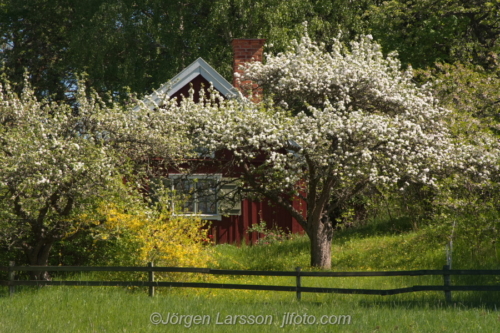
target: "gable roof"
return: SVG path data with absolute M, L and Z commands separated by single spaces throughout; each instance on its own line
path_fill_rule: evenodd
M 200 57 L 183 70 L 169 81 L 161 86 L 146 98 L 142 100 L 149 106 L 153 103 L 158 104 L 161 100 L 160 96 L 164 96 L 165 93 L 170 97 L 174 96 L 177 92 L 186 86 L 197 77 L 200 76 L 212 84 L 214 88 L 220 92 L 225 98 L 234 98 L 238 96 L 238 90 L 224 78 L 204 60 Z

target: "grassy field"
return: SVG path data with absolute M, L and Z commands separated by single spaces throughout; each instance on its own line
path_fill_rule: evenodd
M 500 312 L 484 306 L 468 306 L 459 303 L 446 307 L 440 299 L 442 295 L 424 295 L 401 298 L 384 299 L 361 296 L 340 297 L 335 295 L 306 295 L 301 303 L 296 301 L 293 294 L 255 292 L 242 294 L 228 291 L 214 293 L 208 292 L 173 292 L 149 299 L 145 293 L 129 292 L 114 288 L 69 288 L 59 287 L 23 292 L 10 299 L 0 298 L 0 332 L 185 332 L 189 331 L 210 332 L 274 332 L 278 331 L 317 332 L 473 332 L 497 332 L 500 319 Z M 268 320 L 259 325 L 259 317 Z M 190 321 L 185 318 L 178 319 L 182 316 L 191 315 Z M 242 322 L 242 318 L 235 315 L 246 316 L 246 323 Z M 156 320 L 165 322 L 156 325 L 151 322 Z M 203 319 L 196 324 L 196 315 Z M 323 319 L 326 324 L 315 323 Z M 289 317 L 283 325 L 283 318 Z M 250 322 L 254 315 L 254 324 Z
M 153 298 L 148 297 L 145 288 L 127 289 L 116 287 L 45 287 L 41 288 L 22 288 L 12 297 L 8 297 L 6 288 L 0 288 L 0 332 L 199 332 L 387 332 L 497 332 L 500 324 L 500 293 L 457 292 L 453 294 L 453 304 L 445 304 L 443 292 L 423 292 L 391 296 L 303 294 L 299 303 L 292 292 L 278 292 L 158 288 L 158 295 Z M 445 262 L 445 250 L 439 241 L 428 236 L 424 231 L 396 230 L 386 225 L 372 225 L 362 229 L 337 232 L 332 251 L 334 271 L 398 270 L 409 269 L 440 269 Z M 293 270 L 299 266 L 307 269 L 309 258 L 308 240 L 302 236 L 289 241 L 268 246 L 238 247 L 226 245 L 212 247 L 217 268 L 275 270 Z M 303 286 L 385 289 L 422 284 L 442 284 L 442 277 L 363 277 L 359 278 L 303 278 Z M 283 277 L 222 277 L 208 277 L 210 282 L 288 285 L 295 285 L 295 278 Z M 485 257 L 479 262 L 464 249 L 457 247 L 454 258 L 455 268 L 499 268 L 495 256 Z M 496 278 L 482 279 L 453 277 L 453 284 L 482 283 L 499 283 Z M 69 277 L 65 278 L 99 279 L 99 275 Z M 199 280 L 204 277 L 194 276 L 190 279 Z

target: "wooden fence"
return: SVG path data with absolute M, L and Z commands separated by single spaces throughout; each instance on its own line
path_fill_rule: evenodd
M 0 281 L 0 285 L 8 286 L 11 296 L 15 291 L 15 286 L 42 286 L 47 285 L 64 286 L 128 286 L 149 287 L 149 295 L 154 296 L 155 287 L 178 287 L 224 289 L 282 291 L 295 292 L 299 301 L 303 292 L 376 295 L 392 295 L 404 293 L 423 291 L 443 291 L 447 302 L 452 302 L 452 291 L 500 291 L 500 285 L 476 286 L 455 286 L 451 284 L 451 275 L 500 275 L 500 270 L 451 270 L 447 264 L 440 270 L 387 271 L 371 272 L 307 272 L 298 267 L 295 271 L 263 271 L 241 270 L 228 270 L 204 268 L 155 267 L 150 262 L 147 267 L 97 267 L 75 266 L 16 266 L 12 261 L 8 267 L 0 267 L 0 270 L 8 271 L 8 281 Z M 382 289 L 360 289 L 305 287 L 301 286 L 303 277 L 347 277 L 430 276 L 443 276 L 443 285 L 419 285 L 403 288 L 380 290 Z M 296 277 L 296 284 L 292 286 L 256 285 L 217 283 L 175 282 L 154 281 L 154 272 L 200 273 L 217 275 L 250 276 L 285 276 Z M 116 272 L 148 272 L 148 281 L 52 281 L 30 280 L 15 280 L 16 272 L 20 271 L 83 272 L 107 271 Z

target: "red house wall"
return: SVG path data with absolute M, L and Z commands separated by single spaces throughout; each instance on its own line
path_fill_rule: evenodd
M 257 240 L 263 236 L 255 232 L 251 233 L 247 232 L 248 228 L 265 221 L 268 228 L 278 227 L 285 231 L 293 233 L 303 233 L 303 229 L 297 221 L 291 215 L 286 209 L 266 201 L 257 202 L 246 199 L 242 201 L 241 211 L 241 215 L 237 216 L 236 215 L 223 217 L 221 221 L 212 221 L 209 233 L 217 244 L 231 243 L 229 244 L 254 244 Z M 303 207 L 305 217 L 305 203 L 295 200 L 294 205 L 295 208 Z

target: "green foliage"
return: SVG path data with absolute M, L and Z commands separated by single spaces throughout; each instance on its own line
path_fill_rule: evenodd
M 452 243 L 452 254 L 454 267 L 466 269 L 471 269 L 489 267 L 495 268 L 500 263 L 498 253 L 498 242 L 500 223 L 500 197 L 497 183 L 478 184 L 456 174 L 441 181 L 439 188 L 431 188 L 419 186 L 413 184 L 403 191 L 398 193 L 390 193 L 383 201 L 375 202 L 375 207 L 379 207 L 375 218 L 387 219 L 391 225 L 391 229 L 402 236 L 409 231 L 413 231 L 419 234 L 420 243 L 427 244 L 436 249 L 436 255 L 442 259 L 445 247 Z M 368 222 L 365 226 L 351 231 L 349 235 L 356 236 L 361 230 L 366 230 L 365 235 L 376 234 L 381 230 L 373 228 L 373 222 Z M 407 251 L 412 259 L 419 261 L 422 249 L 418 248 Z
M 457 61 L 481 65 L 487 69 L 494 69 L 498 67 L 498 60 L 500 24 L 497 14 L 500 9 L 500 1 L 438 0 L 392 0 L 385 1 L 378 6 L 373 6 L 366 14 L 368 18 L 368 24 L 374 36 L 382 45 L 387 52 L 397 50 L 403 63 L 412 65 L 417 68 L 424 68 L 438 62 L 453 63 Z
M 283 51 L 287 40 L 298 37 L 302 30 L 302 21 L 310 21 L 310 35 L 319 40 L 327 42 L 341 30 L 347 39 L 360 32 L 363 26 L 361 17 L 363 12 L 373 1 L 323 0 L 319 1 L 289 0 L 230 0 L 169 1 L 159 0 L 99 0 L 83 1 L 53 0 L 6 0 L 0 7 L 0 62 L 13 82 L 22 82 L 22 75 L 26 69 L 31 73 L 31 81 L 39 96 L 50 97 L 56 100 L 74 100 L 74 88 L 77 82 L 77 75 L 87 72 L 87 85 L 102 94 L 111 91 L 115 98 L 125 96 L 130 91 L 141 95 L 164 83 L 197 58 L 202 57 L 228 79 L 232 79 L 232 52 L 230 44 L 233 38 L 266 38 L 269 44 L 275 44 L 275 51 Z
M 381 189 L 384 194 L 380 197 L 375 199 L 378 205 L 382 205 L 379 208 L 381 214 L 376 217 L 379 218 L 387 217 L 391 219 L 397 219 L 404 218 L 411 222 L 413 230 L 417 230 L 429 223 L 433 216 L 435 209 L 433 205 L 435 195 L 439 190 L 435 187 L 431 187 L 417 182 L 413 182 L 400 191 L 389 191 Z
M 424 201 L 416 199 L 409 206 L 414 207 L 427 207 L 427 220 L 432 222 L 435 234 L 440 236 L 443 243 L 453 241 L 454 251 L 461 253 L 460 265 L 466 267 L 472 266 L 479 257 L 497 260 L 497 250 L 496 241 L 498 237 L 499 209 L 498 173 L 492 172 L 490 182 L 480 184 L 473 178 L 468 178 L 461 172 L 447 174 L 445 179 L 441 181 L 439 190 L 434 192 L 428 197 L 427 204 L 423 205 Z M 465 65 L 460 63 L 451 64 L 438 64 L 431 70 L 419 70 L 416 76 L 418 80 L 432 82 L 434 91 L 441 103 L 453 111 L 447 119 L 450 125 L 450 129 L 458 142 L 476 144 L 487 137 L 491 138 L 491 148 L 498 141 L 500 126 L 500 81 L 495 71 L 486 71 L 480 66 Z
M 268 245 L 276 243 L 280 243 L 295 237 L 296 236 L 288 231 L 286 231 L 276 225 L 270 228 L 268 227 L 266 222 L 262 221 L 258 224 L 252 225 L 253 226 L 247 229 L 247 233 L 251 233 L 255 232 L 258 233 L 259 237 L 256 243 L 258 245 Z
M 213 35 L 220 39 L 215 43 L 210 41 L 212 49 L 205 52 L 210 60 L 222 74 L 229 78 L 232 76 L 232 60 L 231 50 L 223 45 L 229 45 L 233 38 L 265 38 L 272 47 L 272 52 L 282 52 L 286 50 L 289 40 L 299 38 L 303 32 L 303 22 L 308 20 L 308 27 L 309 35 L 316 41 L 331 44 L 331 37 L 338 35 L 342 30 L 344 40 L 348 40 L 363 31 L 363 21 L 361 17 L 364 11 L 374 1 L 366 0 L 353 2 L 344 0 L 323 0 L 315 1 L 293 0 L 288 1 L 272 0 L 258 0 L 254 1 L 244 0 L 229 1 L 225 0 L 217 0 L 211 2 L 207 25 Z M 216 48 L 223 52 L 223 57 L 214 58 Z
M 500 212 L 498 184 L 492 184 L 488 187 L 481 187 L 470 184 L 466 186 L 460 186 L 450 180 L 442 189 L 436 198 L 436 206 L 438 210 L 434 217 L 433 232 L 440 237 L 443 244 L 453 242 L 453 254 L 459 254 L 454 262 L 461 267 L 475 268 L 493 263 L 498 264 L 498 246 L 497 242 L 500 235 Z
M 478 66 L 465 65 L 459 62 L 452 64 L 437 64 L 431 69 L 416 71 L 416 79 L 422 82 L 432 82 L 435 95 L 445 107 L 454 110 L 452 117 L 452 130 L 459 135 L 473 137 L 478 131 L 491 130 L 497 134 L 500 133 L 500 79 L 497 71 L 489 72 Z

